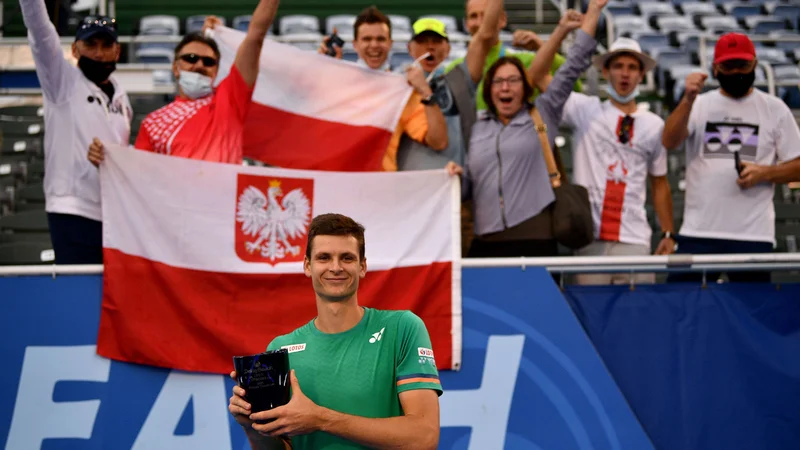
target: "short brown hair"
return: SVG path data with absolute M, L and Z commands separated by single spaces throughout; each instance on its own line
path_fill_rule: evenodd
M 354 39 L 357 40 L 360 26 L 363 24 L 373 24 L 382 23 L 387 25 L 389 32 L 389 37 L 391 40 L 392 27 L 390 19 L 375 6 L 370 6 L 362 11 L 356 18 L 353 31 L 354 33 Z
M 329 213 L 320 215 L 314 218 L 309 227 L 307 244 L 306 249 L 306 258 L 311 259 L 311 248 L 314 237 L 319 236 L 352 236 L 357 240 L 359 249 L 359 257 L 362 262 L 365 258 L 365 246 L 364 227 L 351 218 L 340 214 Z
M 492 100 L 491 87 L 496 73 L 501 66 L 508 64 L 514 65 L 521 75 L 523 84 L 523 102 L 527 102 L 533 94 L 533 89 L 527 77 L 525 68 L 520 60 L 514 56 L 503 56 L 496 61 L 489 69 L 484 79 L 484 83 L 482 95 L 484 101 L 488 108 L 493 114 L 497 114 L 496 106 Z

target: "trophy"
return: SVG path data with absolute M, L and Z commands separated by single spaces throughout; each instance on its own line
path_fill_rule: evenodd
M 251 406 L 251 412 L 253 413 L 269 410 L 287 404 L 290 396 L 290 384 L 289 380 L 290 372 L 288 350 L 281 349 L 248 356 L 234 356 L 233 361 L 236 374 L 236 383 L 245 390 L 245 399 Z M 259 421 L 257 423 L 267 423 L 273 420 Z

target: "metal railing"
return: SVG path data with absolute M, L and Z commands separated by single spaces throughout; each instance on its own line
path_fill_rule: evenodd
M 530 267 L 542 267 L 552 273 L 568 274 L 583 273 L 639 273 L 686 272 L 749 271 L 785 271 L 800 270 L 800 253 L 767 253 L 761 254 L 672 255 L 662 256 L 576 257 L 572 256 L 554 257 L 484 258 L 464 258 L 459 262 L 462 268 L 518 267 L 524 270 Z M 103 273 L 103 265 L 33 265 L 0 267 L 0 276 L 55 275 L 82 275 Z

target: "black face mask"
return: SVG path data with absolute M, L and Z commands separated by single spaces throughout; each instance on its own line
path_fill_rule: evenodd
M 753 85 L 755 80 L 755 71 L 752 71 L 747 73 L 724 74 L 720 72 L 717 73 L 716 77 L 719 82 L 722 89 L 733 98 L 741 98 L 745 96 Z
M 99 61 L 82 56 L 78 60 L 78 67 L 89 80 L 97 84 L 107 81 L 109 76 L 116 69 L 116 62 L 107 62 Z

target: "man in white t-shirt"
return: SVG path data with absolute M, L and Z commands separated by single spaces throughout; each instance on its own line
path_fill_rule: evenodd
M 576 253 L 581 256 L 638 256 L 651 254 L 652 229 L 648 222 L 645 206 L 648 178 L 651 183 L 654 205 L 660 224 L 662 237 L 655 254 L 668 254 L 674 251 L 671 191 L 666 176 L 667 171 L 666 152 L 661 142 L 664 121 L 657 114 L 638 109 L 636 98 L 639 93 L 638 87 L 647 72 L 655 67 L 655 61 L 641 52 L 639 44 L 631 38 L 619 38 L 605 54 L 595 56 L 593 62 L 609 82 L 607 89 L 609 99 L 605 101 L 579 93 L 572 93 L 564 108 L 562 122 L 574 129 L 574 182 L 588 188 L 594 221 L 595 241 Z M 575 281 L 579 284 L 617 284 L 631 282 L 630 274 L 580 274 Z M 635 283 L 653 283 L 656 277 L 651 273 L 635 274 Z
M 715 47 L 713 72 L 721 87 L 700 95 L 706 75 L 694 72 L 687 77 L 684 96 L 665 124 L 663 143 L 666 148 L 674 149 L 687 139 L 686 197 L 684 219 L 678 238 L 678 254 L 767 253 L 773 250 L 775 238 L 774 184 L 800 180 L 800 131 L 788 106 L 778 98 L 752 88 L 757 64 L 753 42 L 745 35 L 729 32 L 720 38 Z M 770 275 L 766 272 L 730 272 L 727 277 L 732 281 L 770 282 Z M 687 274 L 670 275 L 669 281 L 693 281 L 701 279 L 702 274 Z M 742 164 L 737 167 L 735 156 L 737 152 Z M 720 274 L 709 274 L 709 280 L 715 280 Z

